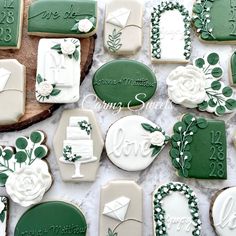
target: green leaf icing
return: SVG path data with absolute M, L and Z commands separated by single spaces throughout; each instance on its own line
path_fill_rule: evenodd
M 118 233 L 115 232 L 109 228 L 108 227 L 108 232 L 106 236 L 118 236 Z
M 171 138 L 171 146 L 170 155 L 172 162 L 173 166 L 177 169 L 178 175 L 184 177 L 188 178 L 211 179 L 223 179 L 227 178 L 226 147 L 226 138 L 225 125 L 223 121 L 207 120 L 201 117 L 197 117 L 191 114 L 186 114 L 181 121 L 176 123 L 173 129 L 175 134 Z
M 109 40 L 107 42 L 108 48 L 110 52 L 114 53 L 118 51 L 121 47 L 122 46 L 121 42 L 121 38 L 122 32 L 115 29 L 112 32 L 112 34 L 108 36 Z
M 16 140 L 15 145 L 16 151 L 11 147 L 6 147 L 0 146 L 0 186 L 5 186 L 5 184 L 7 180 L 9 175 L 19 169 L 23 165 L 30 165 L 38 158 L 42 159 L 46 157 L 48 153 L 48 149 L 46 145 L 42 144 L 45 140 L 45 136 L 43 132 L 39 131 L 35 131 L 30 134 L 30 137 L 18 137 Z
M 92 125 L 90 124 L 85 120 L 83 121 L 82 121 L 78 123 L 81 129 L 87 131 L 85 132 L 89 135 L 91 133 L 92 129 Z
M 72 147 L 70 146 L 66 146 L 63 150 L 63 157 L 64 157 L 66 161 L 74 162 L 82 158 L 80 157 L 82 156 L 79 156 L 75 154 L 72 153 Z
M 0 221 L 4 224 L 5 221 L 6 223 L 7 217 L 8 203 L 8 201 L 7 197 L 3 196 L 1 196 L 0 198 L 1 204 L 2 202 L 5 206 L 1 212 L 0 213 Z M 6 224 L 5 225 L 6 227 Z
M 192 189 L 187 186 L 186 184 L 178 183 L 168 183 L 170 184 L 163 185 L 158 189 L 154 193 L 154 197 L 153 201 L 154 209 L 153 213 L 154 215 L 155 229 L 154 227 L 155 232 L 155 236 L 168 236 L 167 227 L 165 220 L 165 217 L 166 213 L 164 208 L 163 207 L 163 200 L 167 197 L 174 192 L 179 192 L 179 194 L 183 194 L 186 198 L 188 201 L 189 210 L 191 214 L 192 218 L 192 220 L 194 223 L 194 228 L 192 232 L 192 236 L 200 236 L 201 234 L 201 221 L 199 215 L 198 199 Z
M 184 56 L 187 61 L 190 57 L 191 47 L 191 35 L 190 31 L 191 27 L 191 18 L 190 18 L 188 10 L 182 5 L 177 2 L 176 3 L 170 2 L 162 2 L 161 4 L 156 7 L 158 8 L 154 8 L 152 13 L 151 16 L 151 34 L 152 58 L 159 59 L 161 59 L 161 55 L 160 34 L 160 19 L 162 14 L 167 11 L 178 10 L 181 14 L 183 16 L 183 20 L 185 29 L 184 34 L 185 38 L 184 39 L 185 43 L 184 52 Z

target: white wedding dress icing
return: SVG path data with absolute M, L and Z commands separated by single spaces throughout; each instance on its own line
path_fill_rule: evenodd
M 213 204 L 212 211 L 212 216 L 214 227 L 216 231 L 216 233 L 220 236 L 235 236 L 236 234 L 236 187 L 232 187 L 222 191 L 217 197 L 214 202 Z

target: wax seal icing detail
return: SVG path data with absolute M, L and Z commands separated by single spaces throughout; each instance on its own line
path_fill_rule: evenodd
M 80 79 L 80 41 L 77 39 L 72 39 L 69 38 L 65 39 L 41 39 L 39 43 L 38 52 L 38 59 L 36 81 L 36 97 L 39 102 L 44 103 L 69 103 L 78 101 L 79 97 Z
M 114 123 L 110 128 L 107 133 L 106 140 L 105 144 L 108 157 L 111 161 L 114 164 L 120 168 L 127 171 L 139 171 L 144 169 L 148 167 L 155 159 L 157 157 L 168 142 L 169 138 L 161 128 L 150 121 L 143 117 L 134 115 L 135 116 L 128 116 L 121 119 Z
M 224 236 L 231 236 L 235 235 L 236 231 L 235 217 L 236 211 L 236 187 L 228 187 L 230 188 L 223 189 L 216 193 L 213 199 L 212 200 L 212 206 L 210 211 L 211 215 L 210 215 L 213 225 L 214 228 L 217 234 L 217 235 Z
M 106 2 L 105 22 L 104 33 L 104 44 L 106 49 L 111 53 L 119 55 L 129 55 L 134 54 L 141 48 L 142 44 L 143 5 L 142 1 L 138 0 L 122 0 L 118 1 L 114 0 L 109 0 L 111 1 Z M 135 37 L 131 37 L 131 35 L 135 35 Z
M 79 109 L 69 110 L 64 111 L 61 117 L 54 139 L 53 143 L 57 159 L 61 174 L 62 180 L 72 182 L 94 181 L 96 178 L 97 170 L 99 167 L 99 163 L 104 144 L 102 137 L 101 132 L 96 120 L 92 111 Z
M 22 33 L 23 17 L 24 1 L 20 0 L 2 0 L 0 3 L 1 18 L 0 21 L 1 25 L 0 30 L 1 34 L 0 35 L 0 49 L 19 49 L 21 44 L 21 37 Z
M 7 234 L 7 227 L 8 211 L 8 201 L 7 197 L 3 196 L 0 196 L 0 235 L 2 236 L 6 236 Z
M 86 220 L 83 214 L 79 208 L 75 205 L 68 203 L 60 201 L 52 201 L 50 202 L 45 202 L 35 206 L 25 212 L 21 217 L 17 224 L 14 232 L 14 236 L 28 235 L 34 232 L 37 234 L 41 234 L 42 232 L 46 235 L 59 235 L 82 236 L 86 236 L 87 229 L 87 225 Z
M 110 236 L 118 236 L 130 234 L 137 236 L 142 236 L 142 208 L 143 204 L 142 199 L 142 190 L 135 182 L 131 181 L 112 181 L 105 186 L 101 188 L 100 203 L 100 229 L 99 236 L 105 235 Z
M 93 35 L 96 33 L 97 25 L 97 2 L 94 0 L 70 0 L 66 1 L 62 0 L 37 0 L 32 2 L 29 8 L 28 17 L 28 33 L 32 35 L 51 36 L 62 36 L 69 37 L 67 36 L 78 37 L 88 37 Z
M 190 57 L 191 51 L 191 35 L 190 31 L 191 27 L 191 19 L 188 10 L 182 5 L 178 3 L 167 2 L 163 2 L 156 7 L 155 6 L 151 15 L 151 36 L 150 40 L 151 50 L 151 58 L 153 62 L 163 61 L 170 62 L 180 62 L 184 63 L 188 62 Z
M 42 159 L 46 157 L 48 153 L 48 149 L 46 145 L 43 144 L 45 140 L 45 136 L 43 132 L 39 131 L 35 131 L 30 134 L 29 138 L 24 136 L 17 138 L 15 143 L 16 151 L 14 151 L 12 147 L 4 147 L 0 146 L 0 161 L 1 165 L 0 170 L 0 182 L 1 186 L 5 186 L 8 194 L 13 201 L 25 207 L 35 204 L 42 200 L 44 194 L 50 187 L 52 183 L 52 179 L 49 171 L 48 166 Z
M 171 147 L 170 154 L 173 166 L 177 169 L 178 175 L 184 177 L 188 178 L 211 179 L 227 179 L 227 156 L 226 135 L 225 124 L 223 121 L 213 120 L 208 120 L 204 118 L 195 116 L 191 114 L 187 114 L 183 116 L 181 121 L 176 123 L 173 129 L 175 134 L 171 138 Z
M 145 65 L 141 63 L 136 61 L 123 59 L 124 60 L 116 60 L 109 62 L 98 69 L 93 78 L 93 87 L 97 95 L 100 99 L 108 104 L 115 106 L 126 107 L 130 107 L 137 106 L 141 105 L 151 99 L 155 92 L 157 87 L 157 83 L 155 74 Z
M 161 235 L 176 236 L 197 236 L 201 235 L 201 221 L 199 215 L 198 200 L 195 194 L 192 189 L 185 184 L 176 182 L 172 182 L 161 186 L 153 192 L 153 209 L 154 231 L 154 235 L 157 236 Z

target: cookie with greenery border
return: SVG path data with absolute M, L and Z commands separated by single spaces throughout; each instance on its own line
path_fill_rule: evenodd
M 183 49 L 183 54 L 184 58 L 188 61 L 190 57 L 191 53 L 191 19 L 188 11 L 184 6 L 177 2 L 176 3 L 170 2 L 165 2 L 167 1 L 163 2 L 155 8 L 153 10 L 151 17 L 151 55 L 152 59 L 155 59 L 160 60 L 161 58 L 161 46 L 160 33 L 161 35 L 160 28 L 160 22 L 161 16 L 164 12 L 169 11 L 178 10 L 181 14 L 183 16 L 184 32 L 184 43 L 185 45 Z
M 175 236 L 173 235 L 168 234 L 168 229 L 166 219 L 166 211 L 163 206 L 163 202 L 165 198 L 169 196 L 173 193 L 178 193 L 186 198 L 186 204 L 188 204 L 189 210 L 189 212 L 192 218 L 193 231 L 188 233 L 190 234 L 188 235 L 199 236 L 201 235 L 201 221 L 199 215 L 198 199 L 197 198 L 195 194 L 191 188 L 185 184 L 173 182 L 163 185 L 153 192 L 153 208 L 154 230 L 154 235 L 157 236 Z
M 175 124 L 173 129 L 174 133 L 171 139 L 171 146 L 170 155 L 173 166 L 176 168 L 178 175 L 187 178 L 210 179 L 227 179 L 227 156 L 226 133 L 225 123 L 223 121 L 206 119 L 202 117 L 197 117 L 191 114 L 185 114 L 181 121 Z

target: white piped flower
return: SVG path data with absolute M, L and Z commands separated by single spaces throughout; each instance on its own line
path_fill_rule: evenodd
M 46 97 L 50 95 L 53 90 L 53 86 L 48 82 L 46 81 L 44 81 L 40 83 L 37 88 L 37 92 L 40 93 L 38 94 L 44 97 Z
M 5 208 L 5 205 L 1 200 L 0 205 L 0 215 L 2 213 Z
M 78 24 L 78 28 L 80 32 L 88 33 L 93 27 L 93 25 L 91 21 L 87 19 L 84 19 L 80 20 Z
M 164 145 L 165 141 L 165 136 L 161 133 L 163 132 L 157 131 L 156 131 L 150 134 L 150 141 L 152 145 L 161 147 L 162 146 Z
M 61 43 L 61 50 L 64 55 L 72 55 L 75 51 L 76 50 L 76 46 L 73 42 L 69 41 L 65 41 Z

